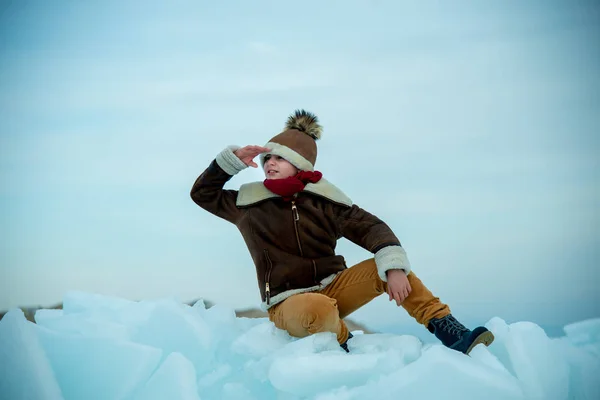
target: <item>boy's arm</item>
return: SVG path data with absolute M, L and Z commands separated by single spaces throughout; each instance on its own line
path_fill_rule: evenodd
M 376 216 L 353 204 L 351 208 L 345 208 L 339 207 L 337 215 L 339 228 L 341 236 L 369 251 L 374 254 L 379 276 L 383 281 L 387 281 L 386 271 L 394 269 L 403 269 L 407 276 L 411 270 L 410 263 L 404 250 L 400 242 L 388 225 Z
M 190 194 L 193 201 L 199 206 L 213 214 L 235 224 L 242 212 L 236 205 L 237 191 L 233 190 L 224 190 L 223 188 L 226 182 L 230 180 L 233 176 L 247 167 L 233 152 L 240 147 L 230 146 L 217 155 L 208 167 L 196 180 L 191 190 Z

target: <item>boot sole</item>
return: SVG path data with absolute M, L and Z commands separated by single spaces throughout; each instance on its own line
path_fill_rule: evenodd
M 479 335 L 473 342 L 469 347 L 466 352 L 467 356 L 470 353 L 473 348 L 479 344 L 484 344 L 486 347 L 490 345 L 494 340 L 495 339 L 493 333 L 489 331 L 486 331 Z

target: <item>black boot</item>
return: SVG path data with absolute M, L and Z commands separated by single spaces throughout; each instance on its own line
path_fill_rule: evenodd
M 350 340 L 353 336 L 352 333 L 349 332 L 347 340 L 343 343 L 339 345 L 347 352 L 348 353 L 349 353 L 348 344 L 347 345 L 349 338 Z
M 471 350 L 478 344 L 484 343 L 487 347 L 493 342 L 494 338 L 493 334 L 486 328 L 481 326 L 471 331 L 464 326 L 451 315 L 438 319 L 432 319 L 428 325 L 428 330 L 436 336 L 446 347 L 463 353 L 468 355 Z

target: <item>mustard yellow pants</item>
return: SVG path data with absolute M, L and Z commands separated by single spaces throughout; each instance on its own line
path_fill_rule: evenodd
M 372 258 L 345 270 L 336 277 L 334 281 L 321 291 L 294 295 L 277 304 L 269 309 L 269 319 L 279 328 L 285 330 L 294 337 L 303 337 L 320 332 L 335 332 L 339 343 L 343 343 L 347 340 L 349 332 L 343 319 L 378 296 L 387 292 L 387 283 L 379 278 L 375 262 Z M 401 305 L 417 322 L 426 326 L 431 319 L 443 317 L 451 313 L 449 307 L 432 294 L 412 271 L 408 276 L 408 280 L 411 286 L 411 292 Z

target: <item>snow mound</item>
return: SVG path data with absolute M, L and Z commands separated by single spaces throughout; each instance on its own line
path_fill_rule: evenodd
M 86 293 L 70 292 L 64 296 L 63 310 L 41 310 L 36 313 L 36 324 L 27 321 L 20 309 L 11 310 L 0 322 L 0 399 L 109 399 L 113 400 L 286 399 L 344 400 L 359 399 L 435 398 L 532 399 L 600 399 L 600 318 L 566 325 L 564 338 L 552 339 L 538 326 L 530 322 L 508 324 L 499 318 L 493 318 L 486 325 L 497 337 L 489 349 L 480 344 L 468 357 L 439 345 L 423 345 L 416 337 L 355 332 L 355 337 L 349 343 L 350 355 L 340 348 L 333 334 L 323 333 L 300 339 L 293 338 L 266 319 L 236 318 L 233 310 L 218 306 L 206 309 L 202 300 L 191 307 L 170 299 L 136 302 Z

